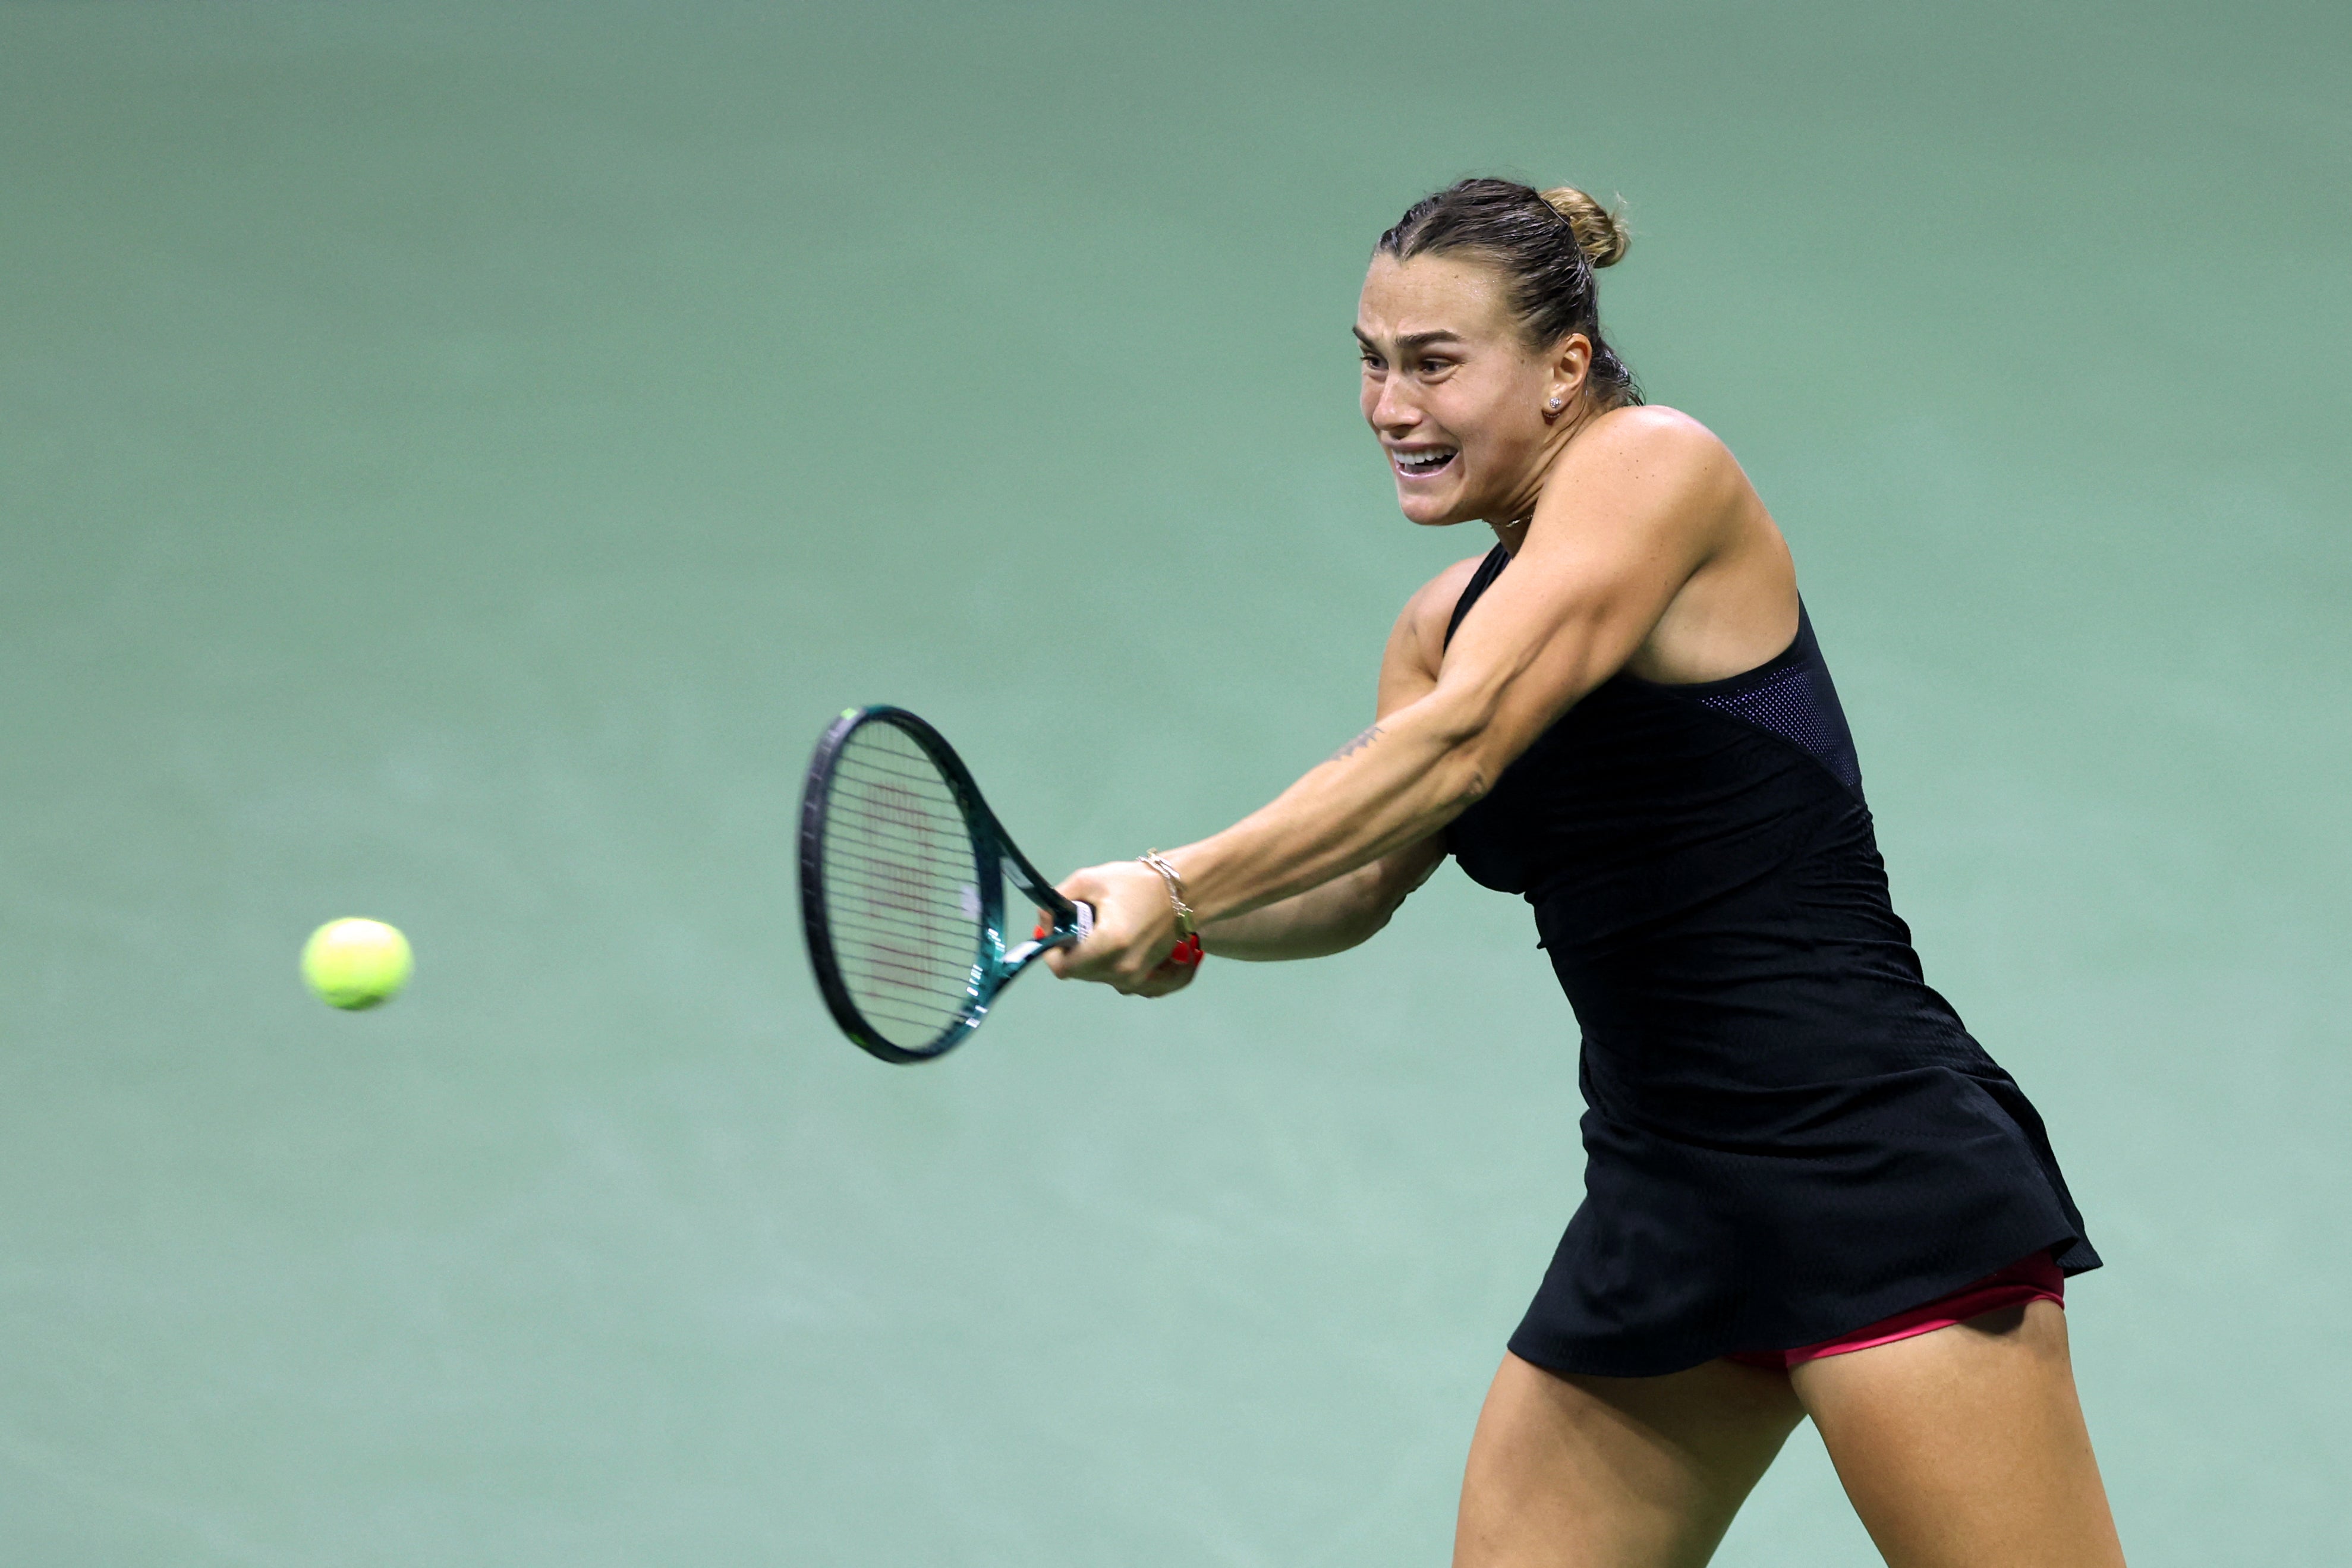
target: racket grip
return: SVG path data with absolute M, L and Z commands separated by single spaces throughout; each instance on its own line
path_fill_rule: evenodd
M 1203 961 L 1204 952 L 1200 936 L 1194 933 L 1181 939 L 1160 967 L 1196 967 Z M 1091 931 L 1095 916 L 1093 907 L 1084 900 L 1074 900 L 1077 938 L 1082 942 Z M 1044 941 L 1050 935 L 1049 924 L 1041 918 L 1033 933 L 1034 940 Z
M 1073 900 L 1076 942 L 1083 942 L 1091 932 L 1095 920 L 1095 912 L 1092 905 L 1083 900 Z M 1033 931 L 1033 939 L 1043 942 L 1053 933 L 1050 922 L 1041 914 Z

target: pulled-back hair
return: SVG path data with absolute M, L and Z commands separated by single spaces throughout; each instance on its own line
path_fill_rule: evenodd
M 1423 254 L 1465 254 L 1491 263 L 1505 275 L 1507 301 L 1531 344 L 1543 350 L 1570 332 L 1582 332 L 1593 345 L 1586 385 L 1603 408 L 1641 404 L 1643 396 L 1632 373 L 1601 334 L 1594 269 L 1614 264 L 1627 253 L 1631 236 L 1620 218 L 1582 191 L 1567 185 L 1543 191 L 1499 178 L 1469 178 L 1423 198 L 1381 236 L 1375 249 L 1404 261 Z

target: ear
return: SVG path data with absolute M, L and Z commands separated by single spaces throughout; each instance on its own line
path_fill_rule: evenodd
M 1570 332 L 1556 344 L 1548 365 L 1548 384 L 1545 394 L 1547 416 L 1554 417 L 1573 405 L 1588 378 L 1591 357 L 1591 341 L 1582 332 Z

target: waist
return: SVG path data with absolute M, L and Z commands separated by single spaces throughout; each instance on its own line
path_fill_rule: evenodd
M 1817 1080 L 1763 1085 L 1724 1082 L 1671 1084 L 1612 1070 L 1618 1066 L 1593 1053 L 1589 1040 L 1580 1077 L 1588 1109 L 1583 1123 L 1588 1152 L 1604 1149 L 1638 1163 L 1654 1157 L 1672 1159 L 1704 1152 L 1766 1159 L 1869 1157 L 1925 1142 L 1961 1150 L 1990 1128 L 2003 1137 L 2032 1112 L 2013 1080 L 1979 1050 L 1972 1063 L 1906 1066 Z
M 1580 930 L 1559 931 L 1556 910 L 1537 910 L 1548 954 L 1581 1028 L 1586 1068 L 1606 1099 L 1700 1096 L 1853 1081 L 1927 1067 L 1998 1071 L 1949 1003 L 1926 983 L 1906 930 L 1890 910 L 1864 909 L 1838 921 L 1769 921 L 1737 900 L 1638 937 L 1580 942 Z

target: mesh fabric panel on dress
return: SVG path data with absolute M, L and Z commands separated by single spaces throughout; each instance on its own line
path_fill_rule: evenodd
M 1860 793 L 1861 776 L 1858 761 L 1839 702 L 1813 659 L 1778 669 L 1738 689 L 1716 693 L 1698 699 L 1702 706 L 1734 716 L 1790 741 L 1810 753 L 1851 790 Z

